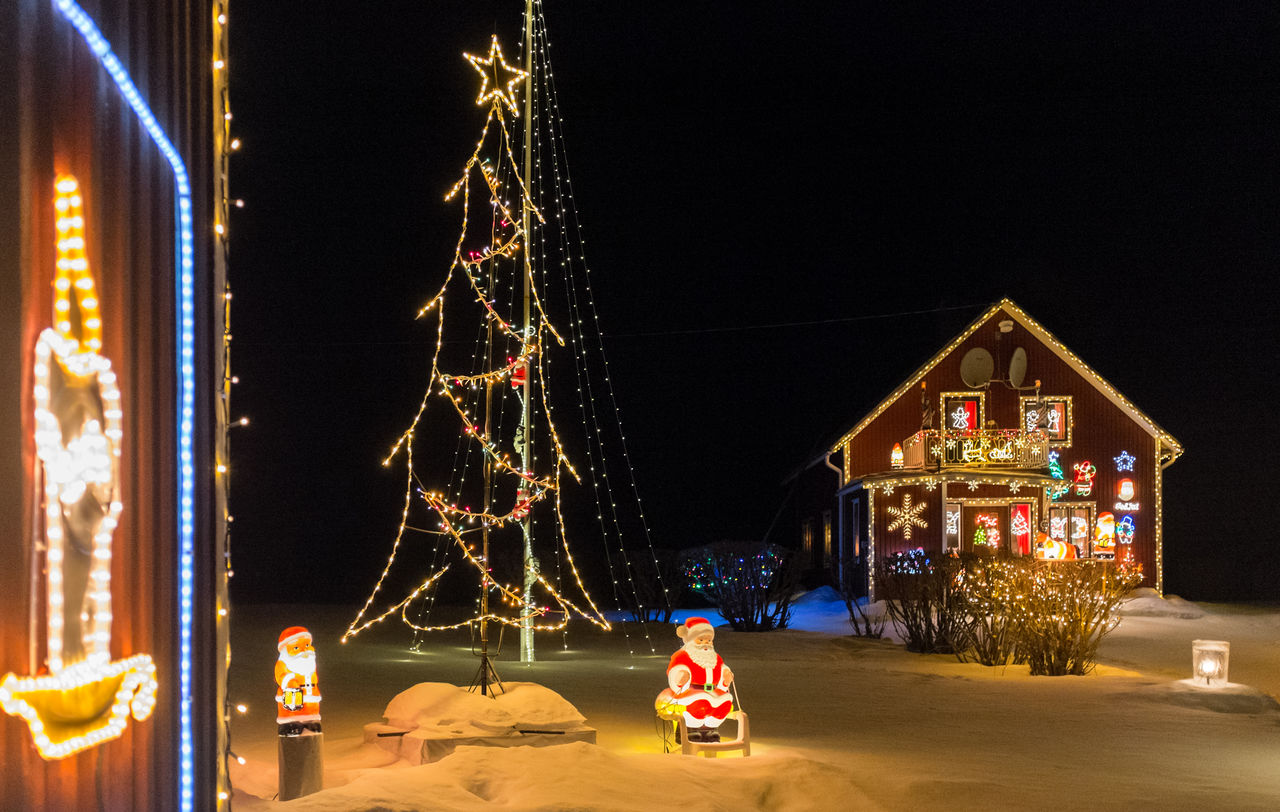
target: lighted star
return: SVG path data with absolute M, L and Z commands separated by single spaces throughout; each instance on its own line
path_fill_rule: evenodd
M 1121 454 L 1113 459 L 1117 467 L 1117 471 L 1128 471 L 1132 472 L 1136 457 L 1130 454 L 1126 451 L 1122 451 Z
M 912 495 L 908 493 L 903 495 L 902 507 L 890 506 L 885 509 L 890 515 L 895 517 L 886 528 L 891 532 L 902 528 L 904 539 L 911 540 L 913 527 L 927 528 L 927 522 L 918 515 L 926 509 L 927 503 L 912 504 Z
M 528 77 L 528 72 L 507 64 L 496 35 L 492 39 L 488 57 L 484 58 L 465 53 L 464 56 L 482 77 L 482 84 L 476 105 L 482 105 L 491 99 L 500 101 L 508 107 L 514 116 L 519 116 L 516 85 Z M 510 77 L 504 84 L 502 80 L 503 75 Z

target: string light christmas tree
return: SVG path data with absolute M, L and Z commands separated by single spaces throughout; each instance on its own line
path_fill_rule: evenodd
M 417 633 L 467 627 L 479 632 L 481 663 L 477 684 L 484 693 L 497 681 L 489 652 L 489 624 L 521 630 L 521 660 L 533 660 L 532 632 L 564 629 L 572 618 L 582 618 L 605 630 L 612 626 L 585 586 L 566 530 L 565 484 L 579 486 L 593 501 L 619 609 L 622 588 L 630 583 L 634 599 L 633 569 L 620 535 L 619 496 L 610 482 L 601 413 L 615 404 L 608 372 L 587 370 L 588 356 L 606 365 L 561 139 L 541 5 L 531 2 L 526 15 L 525 69 L 509 64 L 495 35 L 486 55 L 463 55 L 482 77 L 477 103 L 489 109 L 479 137 L 446 201 L 463 208 L 452 264 L 436 292 L 418 312 L 418 318 L 435 322 L 435 341 L 427 388 L 412 420 L 383 462 L 406 466 L 404 504 L 390 556 L 366 602 L 348 628 L 343 641 L 395 614 Z M 572 361 L 578 392 L 583 470 L 574 465 L 555 420 L 548 385 L 551 349 L 562 348 Z M 433 623 L 429 618 L 442 577 L 467 572 L 480 585 L 477 606 L 468 617 Z M 426 534 L 435 540 L 427 574 L 398 599 L 386 598 L 408 534 Z M 456 432 L 456 449 L 448 476 L 415 468 L 415 439 L 436 442 L 445 431 Z M 561 333 L 548 314 L 547 292 L 554 282 L 557 301 L 563 293 L 566 329 Z M 619 421 L 616 434 L 637 510 L 639 501 Z M 523 547 L 519 574 L 500 570 L 515 548 Z M 536 528 L 542 557 L 555 560 L 545 571 L 533 545 Z M 542 112 L 531 103 L 533 87 L 547 104 Z M 530 126 L 536 120 L 551 129 L 543 139 Z M 654 555 L 642 509 L 639 523 Z M 517 120 L 525 124 L 522 143 L 517 143 Z M 430 450 L 436 468 L 444 455 Z M 410 519 L 425 508 L 426 522 Z M 523 171 L 516 158 L 523 146 Z

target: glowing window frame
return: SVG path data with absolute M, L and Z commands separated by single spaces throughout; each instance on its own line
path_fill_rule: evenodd
M 978 425 L 970 427 L 967 431 L 980 431 L 986 428 L 985 399 L 986 391 L 975 391 L 971 390 L 962 392 L 940 392 L 939 397 L 939 414 L 941 415 L 943 428 L 948 432 L 958 432 L 966 430 L 952 428 L 950 422 L 950 415 L 947 410 L 948 402 L 959 400 L 977 400 L 976 416 Z
M 1056 440 L 1053 436 L 1049 436 L 1048 443 L 1049 448 L 1054 449 L 1068 448 L 1072 446 L 1073 438 L 1074 419 L 1072 397 L 1068 395 L 1060 395 L 1058 396 L 1045 396 L 1039 399 L 1048 404 L 1063 404 L 1065 425 L 1062 438 Z M 1037 402 L 1037 398 L 1033 396 L 1019 396 L 1019 413 L 1020 429 L 1025 431 L 1027 410 L 1030 405 Z
M 109 75 L 172 169 L 177 200 L 176 263 L 178 282 L 176 297 L 180 317 L 177 331 L 179 388 L 178 420 L 179 576 L 179 809 L 185 812 L 194 809 L 194 752 L 192 718 L 192 639 L 194 584 L 194 471 L 193 450 L 194 416 L 194 244 L 190 179 L 183 159 L 158 122 L 125 68 L 113 52 L 94 21 L 74 0 L 53 0 L 55 9 L 77 30 L 102 67 Z

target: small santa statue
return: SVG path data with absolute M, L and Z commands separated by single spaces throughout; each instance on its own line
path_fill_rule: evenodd
M 728 690 L 733 678 L 733 674 L 713 648 L 714 629 L 706 618 L 693 617 L 677 628 L 677 634 L 685 644 L 671 656 L 667 670 L 669 689 L 659 696 L 659 701 L 681 707 L 690 742 L 718 742 L 720 738 L 717 729 L 732 709 L 732 697 Z
M 305 730 L 321 732 L 319 705 L 321 698 L 318 689 L 316 657 L 311 634 L 305 627 L 295 626 L 284 630 L 279 637 L 278 646 L 279 655 L 275 670 L 278 733 L 283 736 L 299 736 Z

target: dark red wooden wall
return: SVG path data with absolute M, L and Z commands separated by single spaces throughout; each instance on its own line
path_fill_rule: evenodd
M 178 809 L 178 640 L 177 377 L 175 371 L 175 193 L 171 168 L 80 36 L 46 0 L 11 0 L 0 4 L 0 555 L 0 672 L 30 674 L 43 663 L 42 652 L 31 662 L 29 620 L 32 541 L 41 531 L 39 480 L 32 431 L 32 357 L 37 335 L 51 323 L 54 261 L 53 182 L 60 171 L 77 175 L 84 191 L 89 258 L 102 305 L 104 350 L 119 377 L 124 411 L 122 465 L 124 511 L 114 536 L 112 657 L 149 653 L 156 662 L 160 685 L 156 709 L 150 720 L 130 722 L 122 738 L 56 762 L 40 758 L 21 719 L 0 714 L 0 795 L 5 809 Z M 83 8 L 94 18 L 187 164 L 193 188 L 197 279 L 196 594 L 196 809 L 214 806 L 219 713 L 212 699 L 220 678 L 214 626 L 220 526 L 215 511 L 213 468 L 221 326 L 221 266 L 212 232 L 214 176 L 210 41 L 213 15 L 210 3 L 179 0 L 82 0 Z

